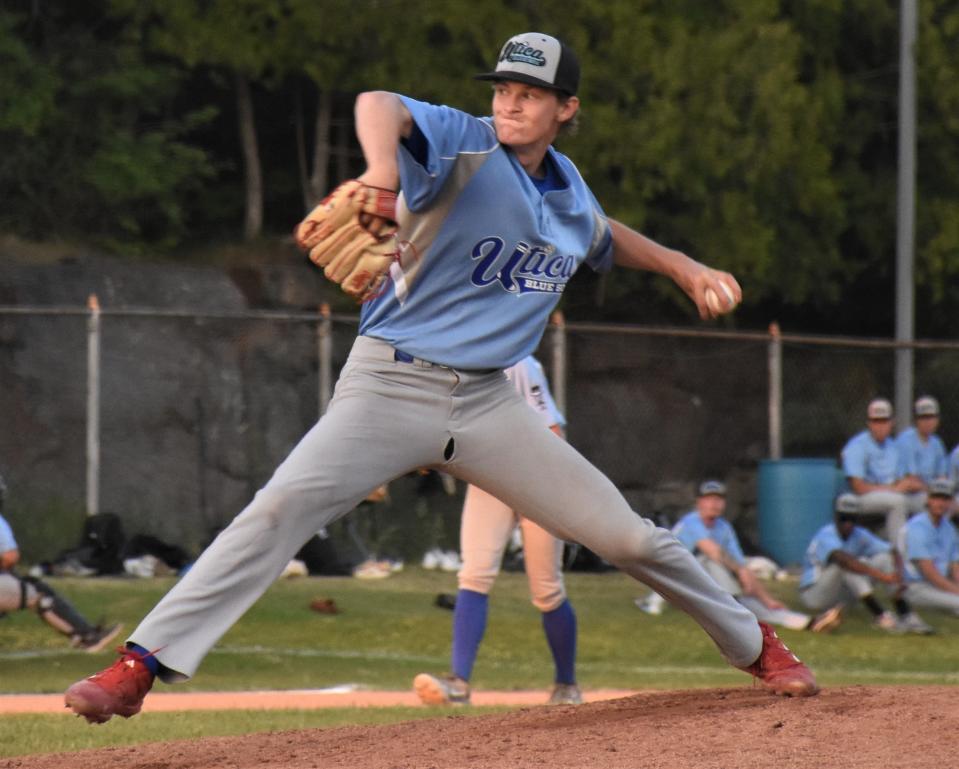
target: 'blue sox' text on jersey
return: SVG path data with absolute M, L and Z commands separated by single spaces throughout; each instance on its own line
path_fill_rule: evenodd
M 433 105 L 400 96 L 414 121 L 414 135 L 399 147 L 400 194 L 397 207 L 399 255 L 390 272 L 388 289 L 363 307 L 359 334 L 378 338 L 412 356 L 454 368 L 471 369 L 508 368 L 536 350 L 550 314 L 575 271 L 584 262 L 596 270 L 608 270 L 612 263 L 612 240 L 608 220 L 573 163 L 551 146 L 544 160 L 558 184 L 542 193 L 511 150 L 498 142 L 491 119 L 475 117 L 449 107 Z

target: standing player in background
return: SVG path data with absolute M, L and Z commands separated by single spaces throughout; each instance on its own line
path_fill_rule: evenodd
M 414 679 L 414 690 L 425 704 L 468 704 L 470 700 L 470 677 L 487 624 L 489 595 L 499 571 L 506 546 L 515 527 L 519 525 L 522 532 L 524 563 L 533 604 L 542 614 L 543 629 L 554 661 L 554 687 L 547 704 L 581 704 L 582 696 L 575 679 L 576 615 L 566 595 L 562 571 L 563 542 L 480 488 L 468 485 L 461 520 L 461 551 L 463 563 L 458 575 L 458 593 L 455 599 L 450 676 L 439 677 L 424 673 Z M 565 422 L 552 397 L 541 365 L 531 354 L 504 372 L 517 390 L 541 418 L 545 427 L 562 436 Z
M 807 696 L 819 691 L 813 675 L 766 626 L 717 585 L 671 533 L 636 514 L 610 480 L 557 435 L 545 429 L 502 372 L 537 349 L 548 319 L 571 276 L 583 262 L 600 271 L 617 265 L 668 275 L 694 302 L 704 319 L 731 310 L 742 294 L 735 279 L 654 242 L 605 215 L 572 162 L 550 145 L 578 112 L 579 65 L 573 52 L 554 37 L 526 32 L 507 41 L 494 71 L 479 77 L 493 82 L 491 119 L 385 92 L 360 93 L 355 109 L 357 135 L 368 168 L 358 179 L 341 184 L 297 229 L 298 240 L 347 292 L 365 299 L 359 331 L 328 410 L 285 459 L 271 479 L 134 631 L 122 658 L 110 668 L 68 687 L 65 703 L 92 723 L 137 713 L 156 676 L 169 683 L 191 677 L 214 644 L 268 588 L 309 535 L 350 511 L 379 484 L 421 467 L 436 468 L 483 489 L 562 539 L 578 542 L 667 597 L 701 625 L 727 661 L 781 694 Z M 389 264 L 389 277 L 355 258 L 375 251 L 367 237 L 377 218 L 397 218 L 399 250 Z M 373 197 L 378 215 L 365 207 L 341 227 L 339 213 Z M 394 203 L 383 191 L 400 190 Z M 710 297 L 728 295 L 722 307 Z
M 0 476 L 0 618 L 8 612 L 29 609 L 34 610 L 45 623 L 69 639 L 74 647 L 93 653 L 101 651 L 117 636 L 122 628 L 119 624 L 104 626 L 92 624 L 70 603 L 40 579 L 18 576 L 15 571 L 20 559 L 20 552 L 12 530 L 2 513 L 6 490 L 4 480 Z

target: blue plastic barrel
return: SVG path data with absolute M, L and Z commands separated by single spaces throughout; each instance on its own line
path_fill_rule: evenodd
M 833 519 L 833 503 L 842 479 L 836 460 L 823 458 L 798 458 L 760 461 L 758 483 L 758 523 L 760 547 L 772 559 L 782 566 L 799 564 L 810 540 L 817 530 Z

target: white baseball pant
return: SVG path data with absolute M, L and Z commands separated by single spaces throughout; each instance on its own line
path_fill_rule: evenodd
M 562 558 L 564 543 L 535 523 L 522 516 L 518 516 L 508 505 L 473 484 L 467 487 L 461 521 L 461 553 L 463 565 L 458 575 L 458 588 L 489 595 L 499 571 L 506 545 L 515 526 L 519 524 L 522 534 L 524 562 L 532 603 L 541 612 L 549 612 L 561 605 L 566 597 L 562 568 Z

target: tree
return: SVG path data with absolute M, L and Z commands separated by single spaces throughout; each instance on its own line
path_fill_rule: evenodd
M 34 4 L 32 14 L 0 14 L 0 70 L 5 108 L 0 111 L 0 141 L 5 149 L 0 164 L 0 185 L 5 203 L 0 223 L 21 235 L 49 238 L 81 235 L 115 247 L 147 242 L 169 246 L 177 242 L 187 228 L 187 201 L 190 195 L 212 172 L 206 152 L 184 141 L 183 137 L 210 117 L 204 110 L 175 115 L 170 106 L 183 72 L 168 62 L 146 61 L 139 41 L 128 27 L 111 22 L 104 3 L 90 2 L 82 5 Z

